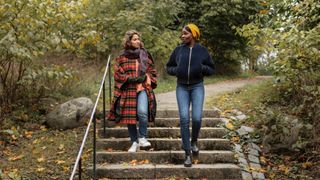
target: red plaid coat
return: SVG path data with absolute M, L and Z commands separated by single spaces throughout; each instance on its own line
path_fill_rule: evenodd
M 116 60 L 114 67 L 114 95 L 108 116 L 108 120 L 115 121 L 121 124 L 137 124 L 137 95 L 136 84 L 132 83 L 126 83 L 128 77 L 136 77 L 137 72 L 136 71 L 136 63 L 137 59 L 129 59 L 124 56 L 119 56 Z M 147 67 L 146 74 L 150 76 L 151 82 L 151 87 L 143 85 L 144 86 L 148 96 L 149 116 L 149 122 L 153 122 L 155 120 L 156 108 L 156 101 L 155 96 L 153 91 L 157 86 L 157 73 L 150 55 L 147 62 Z

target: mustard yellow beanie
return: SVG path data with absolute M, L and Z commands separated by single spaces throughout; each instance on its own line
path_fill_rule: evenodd
M 200 31 L 198 27 L 194 24 L 191 23 L 186 26 L 189 27 L 194 38 L 197 40 L 200 38 Z

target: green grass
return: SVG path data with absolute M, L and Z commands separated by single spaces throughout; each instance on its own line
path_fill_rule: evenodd
M 209 98 L 207 101 L 207 105 L 211 107 L 217 107 L 223 110 L 228 110 L 234 108 L 236 108 L 242 111 L 246 112 L 251 109 L 258 106 L 258 105 L 270 90 L 271 91 L 270 87 L 272 87 L 272 79 L 269 80 L 260 82 L 256 84 L 252 85 L 248 85 L 243 88 L 237 90 L 232 92 L 226 93 L 213 97 Z

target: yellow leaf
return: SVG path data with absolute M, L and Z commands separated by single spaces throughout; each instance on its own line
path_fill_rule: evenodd
M 288 174 L 290 170 L 289 171 L 289 167 L 284 165 L 280 165 L 278 169 L 286 174 Z
M 57 154 L 64 154 L 66 152 L 64 151 L 61 151 L 57 152 Z
M 15 140 L 19 139 L 14 135 L 13 135 L 10 137 L 14 140 Z
M 64 164 L 66 162 L 63 160 L 56 160 L 55 162 L 60 165 L 60 164 Z
M 31 143 L 34 144 L 38 144 L 40 142 L 38 141 L 40 140 L 36 139 Z
M 8 149 L 7 149 L 3 151 L 3 154 L 7 156 L 11 156 L 12 154 L 12 152 Z
M 38 168 L 35 170 L 38 172 L 42 172 L 46 169 L 42 167 Z
M 64 150 L 64 144 L 60 144 L 59 149 L 60 150 Z
M 40 125 L 40 129 L 43 131 L 47 131 L 47 128 L 46 127 L 42 125 L 41 127 Z
M 313 163 L 311 162 L 306 162 L 302 164 L 302 166 L 305 170 L 306 169 L 310 167 L 312 167 Z
M 258 13 L 262 14 L 266 14 L 270 11 L 266 10 L 260 10 L 260 12 Z
M 239 142 L 240 141 L 240 137 L 237 136 L 233 136 L 231 139 L 232 142 Z
M 41 157 L 42 158 L 38 158 L 37 161 L 38 162 L 40 163 L 45 161 L 45 158 Z
M 260 162 L 264 164 L 267 164 L 267 159 L 265 157 L 261 156 L 260 158 Z
M 269 175 L 271 179 L 275 179 L 273 178 L 277 175 L 274 173 L 270 173 Z
M 226 128 L 228 128 L 230 130 L 234 130 L 234 128 L 233 124 L 229 122 L 229 123 L 226 124 Z
M 7 160 L 11 161 L 14 161 L 22 159 L 24 156 L 25 155 L 21 155 L 17 156 L 11 157 Z
M 64 166 L 63 169 L 64 172 L 69 172 L 70 171 L 70 167 Z
M 33 132 L 31 131 L 25 131 L 25 137 L 30 138 L 32 138 Z

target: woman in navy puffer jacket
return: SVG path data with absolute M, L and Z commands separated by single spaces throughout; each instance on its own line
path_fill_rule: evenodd
M 197 146 L 197 141 L 201 126 L 204 97 L 204 90 L 203 77 L 211 75 L 214 73 L 214 65 L 211 57 L 206 48 L 198 43 L 197 42 L 200 36 L 199 28 L 193 24 L 188 24 L 183 28 L 181 37 L 183 44 L 175 48 L 171 55 L 169 60 L 166 65 L 167 74 L 177 77 L 176 95 L 178 104 L 180 120 L 180 126 L 183 148 L 185 151 L 185 156 L 184 167 L 191 167 L 192 165 L 191 152 L 196 155 L 200 152 Z M 190 104 L 192 104 L 192 133 L 191 144 L 190 141 L 190 132 L 189 127 L 190 119 L 189 114 Z

